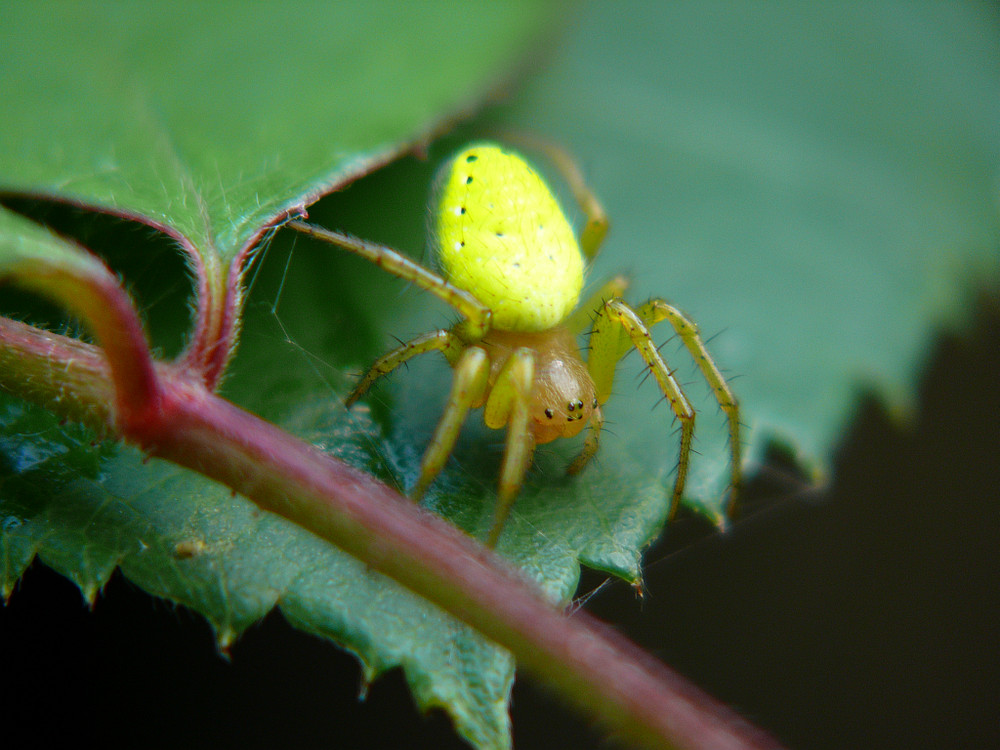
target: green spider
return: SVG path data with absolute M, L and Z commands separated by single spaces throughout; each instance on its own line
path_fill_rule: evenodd
M 617 362 L 632 348 L 637 349 L 681 424 L 680 450 L 669 516 L 673 517 L 685 487 L 696 414 L 651 338 L 650 326 L 667 319 L 698 365 L 728 419 L 732 465 L 730 507 L 741 483 L 738 403 L 705 347 L 695 324 L 663 300 L 654 299 L 635 309 L 622 300 L 628 281 L 620 277 L 607 283 L 583 305 L 578 304 L 585 277 L 585 263 L 595 258 L 609 226 L 604 212 L 568 156 L 556 148 L 549 149 L 555 163 L 564 174 L 587 219 L 579 243 L 567 218 L 545 182 L 520 155 L 493 143 L 475 143 L 458 153 L 442 167 L 435 191 L 431 240 L 443 275 L 436 274 L 392 249 L 295 220 L 288 224 L 295 229 L 362 256 L 396 276 L 428 291 L 459 311 L 463 319 L 452 327 L 423 334 L 379 358 L 345 401 L 349 407 L 379 379 L 418 354 L 441 352 L 455 372 L 446 408 L 422 460 L 421 473 L 410 494 L 418 502 L 445 466 L 469 410 L 483 406 L 484 423 L 492 429 L 508 428 L 494 520 L 486 544 L 495 546 L 530 465 L 535 446 L 589 429 L 582 450 L 566 471 L 578 474 L 597 451 L 603 422 L 602 407 L 610 396 Z M 575 339 L 590 326 L 591 332 L 586 363 L 581 355 Z

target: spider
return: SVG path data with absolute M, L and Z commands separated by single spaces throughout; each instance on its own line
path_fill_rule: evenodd
M 628 282 L 621 276 L 603 285 L 585 304 L 579 305 L 587 264 L 595 257 L 609 228 L 605 213 L 569 157 L 555 146 L 547 149 L 571 188 L 587 220 L 579 240 L 549 187 L 521 155 L 500 145 L 487 142 L 470 144 L 441 167 L 434 193 L 430 233 L 441 276 L 390 248 L 296 220 L 288 223 L 292 228 L 366 258 L 397 277 L 416 284 L 454 308 L 462 319 L 450 328 L 425 333 L 378 358 L 345 401 L 349 408 L 380 378 L 419 354 L 440 352 L 455 371 L 450 396 L 422 462 L 420 475 L 410 494 L 418 502 L 445 466 L 469 410 L 481 407 L 487 427 L 507 430 L 495 515 L 486 543 L 495 547 L 538 445 L 588 430 L 581 452 L 567 467 L 568 474 L 579 473 L 597 451 L 603 423 L 602 407 L 611 395 L 616 364 L 631 348 L 637 349 L 680 423 L 680 448 L 668 520 L 677 510 L 687 477 L 696 413 L 651 338 L 650 327 L 668 320 L 702 372 L 728 419 L 731 456 L 730 509 L 741 483 L 738 404 L 691 320 L 660 298 L 634 308 L 622 299 Z M 589 327 L 591 333 L 585 362 L 575 339 Z

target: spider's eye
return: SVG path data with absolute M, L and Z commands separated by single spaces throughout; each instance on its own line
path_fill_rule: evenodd
M 569 402 L 568 405 L 568 411 L 572 412 L 573 411 L 575 410 L 576 406 L 574 402 Z
M 550 419 L 554 418 L 554 413 L 552 409 L 550 408 L 546 408 L 544 412 L 545 416 Z
M 598 401 L 596 397 L 593 399 L 592 408 L 596 409 L 598 406 Z

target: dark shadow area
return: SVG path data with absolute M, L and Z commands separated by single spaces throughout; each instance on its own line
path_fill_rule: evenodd
M 982 300 L 969 333 L 941 336 L 923 377 L 917 414 L 906 429 L 890 421 L 877 400 L 866 395 L 840 452 L 828 495 L 804 500 L 780 452 L 748 491 L 748 514 L 727 536 L 708 535 L 691 519 L 682 519 L 647 556 L 646 595 L 640 602 L 630 587 L 612 583 L 590 598 L 586 607 L 795 748 L 1000 747 L 1000 640 L 995 629 L 1000 609 L 1000 425 L 1000 391 L 1000 303 L 995 297 Z M 443 716 L 419 717 L 398 671 L 374 684 L 365 702 L 357 702 L 360 671 L 352 657 L 290 627 L 275 614 L 236 643 L 230 663 L 216 655 L 208 627 L 196 617 L 151 598 L 116 576 L 90 613 L 73 585 L 36 563 L 0 616 L 4 736 L 33 738 L 36 746 L 94 742 L 106 747 L 463 747 Z M 513 712 L 516 748 L 607 747 L 601 734 L 524 679 L 515 688 Z M 589 574 L 582 589 L 594 588 L 603 578 Z
M 172 358 L 181 352 L 191 327 L 191 304 L 193 289 L 183 253 L 171 237 L 145 224 L 56 201 L 12 197 L 0 196 L 1 205 L 51 229 L 58 234 L 77 243 L 100 257 L 119 276 L 138 307 L 151 343 L 160 359 Z M 9 285 L 4 286 L 0 314 L 61 332 L 67 331 L 66 315 L 62 308 L 36 295 L 26 293 Z M 77 337 L 88 338 L 79 332 L 78 324 L 70 324 L 68 330 Z M 175 280 L 166 284 L 165 279 Z
M 21 747 L 66 747 L 79 744 L 121 748 L 412 747 L 415 740 L 439 748 L 463 748 L 443 713 L 422 717 L 415 710 L 401 673 L 395 670 L 372 686 L 365 702 L 357 699 L 362 686 L 357 660 L 326 642 L 293 629 L 276 613 L 245 634 L 232 649 L 229 661 L 217 653 L 209 626 L 201 617 L 148 596 L 116 573 L 91 613 L 86 609 L 74 584 L 36 562 L 21 582 L 8 607 L 0 612 L 0 641 L 3 651 L 3 736 L 33 739 Z

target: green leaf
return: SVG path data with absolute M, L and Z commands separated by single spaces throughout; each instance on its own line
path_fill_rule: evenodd
M 543 14 L 524 2 L 508 10 L 475 3 L 443 2 L 430 9 L 391 2 L 258 5 L 215 3 L 178 9 L 170 5 L 120 2 L 95 5 L 17 3 L 4 12 L 5 65 L 0 73 L 0 87 L 8 104 L 0 134 L 0 179 L 5 190 L 49 195 L 154 221 L 190 242 L 208 266 L 230 260 L 261 227 L 282 212 L 345 183 L 432 130 L 469 105 L 509 71 Z
M 116 567 L 144 590 L 191 607 L 208 617 L 222 647 L 277 606 L 294 625 L 345 645 L 362 659 L 366 681 L 393 667 L 403 666 L 419 706 L 446 708 L 462 735 L 479 747 L 504 747 L 510 742 L 506 700 L 514 673 L 510 656 L 436 608 L 293 524 L 264 512 L 209 480 L 161 461 L 145 463 L 141 454 L 108 441 L 94 447 L 90 433 L 80 427 L 60 427 L 56 418 L 26 404 L 3 397 L 0 412 L 7 429 L 0 443 L 5 462 L 0 493 L 0 577 L 7 592 L 35 555 L 76 582 L 91 603 Z M 346 431 L 317 405 L 312 409 L 315 428 L 326 436 Z M 353 441 L 337 445 L 336 456 L 362 462 L 363 450 Z M 305 417 L 299 413 L 297 426 L 305 428 Z

